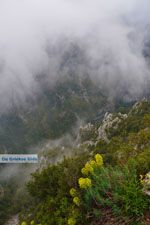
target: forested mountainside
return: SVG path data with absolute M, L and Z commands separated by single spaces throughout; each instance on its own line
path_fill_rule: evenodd
M 54 157 L 54 152 L 58 152 L 65 148 L 65 146 L 61 146 L 55 151 L 51 148 L 43 153 L 40 168 L 32 174 L 32 178 L 27 183 L 27 189 L 20 190 L 17 194 L 22 195 L 21 202 L 15 193 L 10 203 L 2 207 L 1 212 L 1 217 L 5 218 L 5 212 L 19 215 L 20 224 L 25 225 L 33 224 L 52 225 L 76 225 L 84 225 L 89 224 L 96 225 L 100 224 L 105 225 L 119 225 L 123 224 L 132 225 L 148 225 L 150 220 L 150 176 L 149 172 L 150 166 L 150 100 L 144 99 L 131 107 L 124 113 L 118 112 L 105 114 L 103 120 L 96 120 L 81 127 L 75 141 L 76 145 L 71 150 L 72 156 L 66 157 L 60 162 L 51 163 L 51 157 Z M 1 196 L 1 206 L 9 196 L 5 188 L 6 195 Z
M 41 84 L 41 90 L 36 99 L 37 100 L 31 100 L 26 107 L 13 106 L 7 114 L 1 115 L 0 120 L 0 153 L 8 152 L 12 152 L 19 153 L 27 151 L 27 148 L 32 145 L 35 145 L 44 139 L 54 139 L 59 137 L 63 135 L 68 132 L 71 132 L 71 129 L 76 123 L 79 118 L 83 118 L 86 120 L 92 118 L 107 104 L 107 100 L 105 94 L 103 94 L 99 87 L 91 81 L 87 75 L 84 79 L 76 76 L 71 77 L 64 77 L 56 83 L 55 87 L 52 88 L 46 87 L 46 84 Z
M 74 76 L 62 76 L 52 89 L 46 84 L 38 78 L 39 80 L 40 91 L 38 95 L 34 99 L 28 98 L 25 106 L 12 104 L 11 109 L 7 113 L 0 116 L 0 152 L 2 153 L 6 152 L 11 153 L 22 153 L 27 152 L 30 146 L 34 146 L 40 142 L 44 140 L 55 139 L 61 137 L 61 136 L 71 132 L 78 120 L 90 121 L 93 119 L 101 119 L 106 111 L 113 111 L 122 107 L 127 106 L 134 103 L 132 102 L 126 102 L 120 99 L 122 98 L 116 98 L 109 100 L 108 94 L 103 91 L 97 84 L 92 81 L 88 75 L 81 77 L 76 75 Z

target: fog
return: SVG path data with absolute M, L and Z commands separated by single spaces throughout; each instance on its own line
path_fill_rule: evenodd
M 47 74 L 50 86 L 54 85 L 61 75 L 63 73 L 67 72 L 67 65 L 61 69 L 62 60 L 66 51 L 70 51 L 71 45 L 76 44 L 80 48 L 86 58 L 83 62 L 75 64 L 76 71 L 81 77 L 83 73 L 88 73 L 92 79 L 102 87 L 107 90 L 110 95 L 117 95 L 123 90 L 128 93 L 131 97 L 139 96 L 149 85 L 150 74 L 148 64 L 143 55 L 143 49 L 149 36 L 150 2 L 147 0 L 78 0 L 0 0 L 0 111 L 4 112 L 10 107 L 12 99 L 15 103 L 25 101 L 26 97 L 32 97 L 39 91 L 39 86 L 36 77 L 39 74 Z

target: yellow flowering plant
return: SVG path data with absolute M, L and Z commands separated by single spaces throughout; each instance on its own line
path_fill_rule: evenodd
M 68 225 L 75 225 L 76 224 L 76 220 L 73 218 L 69 218 L 68 221 Z
M 93 174 L 94 173 L 94 169 L 93 168 L 90 164 L 90 163 L 87 162 L 85 165 L 84 169 L 83 167 L 81 171 L 83 175 L 88 175 L 89 173 Z
M 92 174 L 94 171 L 93 167 L 90 165 L 91 164 L 87 162 L 85 165 L 85 169 L 88 171 L 90 171 L 88 172 Z
M 35 225 L 35 223 L 33 219 L 30 224 L 33 225 Z
M 22 225 L 26 225 L 28 224 L 24 221 L 20 224 Z
M 70 194 L 73 198 L 74 197 L 77 195 L 77 192 L 75 188 L 71 188 L 70 190 Z
M 102 166 L 103 164 L 103 159 L 101 155 L 100 154 L 96 154 L 95 157 L 96 162 L 98 166 Z
M 95 160 L 90 160 L 89 164 L 94 168 L 98 165 L 97 164 Z
M 89 172 L 85 167 L 81 169 L 81 173 L 84 175 L 88 175 Z
M 84 166 L 81 171 L 83 175 L 87 175 L 86 176 L 90 174 L 94 174 L 94 169 L 99 166 L 102 166 L 103 164 L 103 159 L 101 155 L 100 154 L 96 154 L 95 156 L 95 160 L 91 160 L 85 164 L 85 168 Z
M 80 201 L 79 197 L 74 197 L 73 199 L 73 203 L 78 206 L 80 205 Z
M 78 183 L 79 183 L 79 187 L 82 189 L 86 189 L 90 188 L 92 184 L 91 179 L 87 178 L 81 178 L 83 177 L 79 178 Z

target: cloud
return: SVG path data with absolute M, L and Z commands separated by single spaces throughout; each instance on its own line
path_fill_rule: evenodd
M 27 96 L 33 96 L 38 88 L 38 84 L 35 78 L 37 74 L 47 73 L 50 84 L 55 83 L 59 76 L 67 70 L 67 63 L 61 72 L 61 66 L 65 53 L 70 50 L 73 42 L 83 51 L 86 59 L 80 63 L 75 64 L 77 71 L 81 74 L 88 72 L 94 81 L 99 82 L 102 87 L 107 89 L 110 93 L 114 95 L 124 89 L 132 96 L 142 93 L 148 83 L 149 75 L 149 68 L 142 54 L 144 42 L 147 32 L 146 28 L 148 25 L 150 4 L 148 0 L 141 1 L 135 0 L 71 0 L 0 0 L 0 96 L 0 111 L 4 111 L 9 108 L 12 99 L 16 102 L 24 101 Z

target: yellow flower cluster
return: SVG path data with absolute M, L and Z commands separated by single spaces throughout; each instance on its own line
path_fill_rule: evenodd
M 77 197 L 77 193 L 76 189 L 72 188 L 70 190 L 70 194 L 73 198 L 73 203 L 78 206 L 80 205 L 80 200 L 78 196 Z
M 97 164 L 95 160 L 90 160 L 89 164 L 90 162 L 90 164 L 93 168 L 97 167 Z
M 81 178 L 83 177 L 79 178 L 78 183 L 79 183 L 79 187 L 82 189 L 86 189 L 91 187 L 92 183 L 91 185 L 91 179 L 87 178 Z
M 76 220 L 73 218 L 69 218 L 68 221 L 68 225 L 75 225 L 76 224 Z
M 73 203 L 78 206 L 80 205 L 80 199 L 78 197 L 74 197 L 73 199 Z
M 98 167 L 103 165 L 103 159 L 101 155 L 100 154 L 96 154 L 95 156 L 95 160 L 90 160 L 90 161 L 86 163 L 84 169 L 83 167 L 81 171 L 82 173 L 82 174 L 87 176 L 89 174 L 93 174 L 94 172 L 94 168 Z
M 103 164 L 103 159 L 101 155 L 100 154 L 96 154 L 95 157 L 96 162 L 98 166 L 102 166 Z
M 83 167 L 81 171 L 83 175 L 88 175 L 89 173 L 93 174 L 94 170 L 90 163 L 88 161 L 85 165 L 84 169 Z
M 22 225 L 27 225 L 27 223 L 23 221 L 21 224 Z
M 70 191 L 70 195 L 73 197 L 75 197 L 77 193 L 76 190 L 77 189 L 71 188 Z

